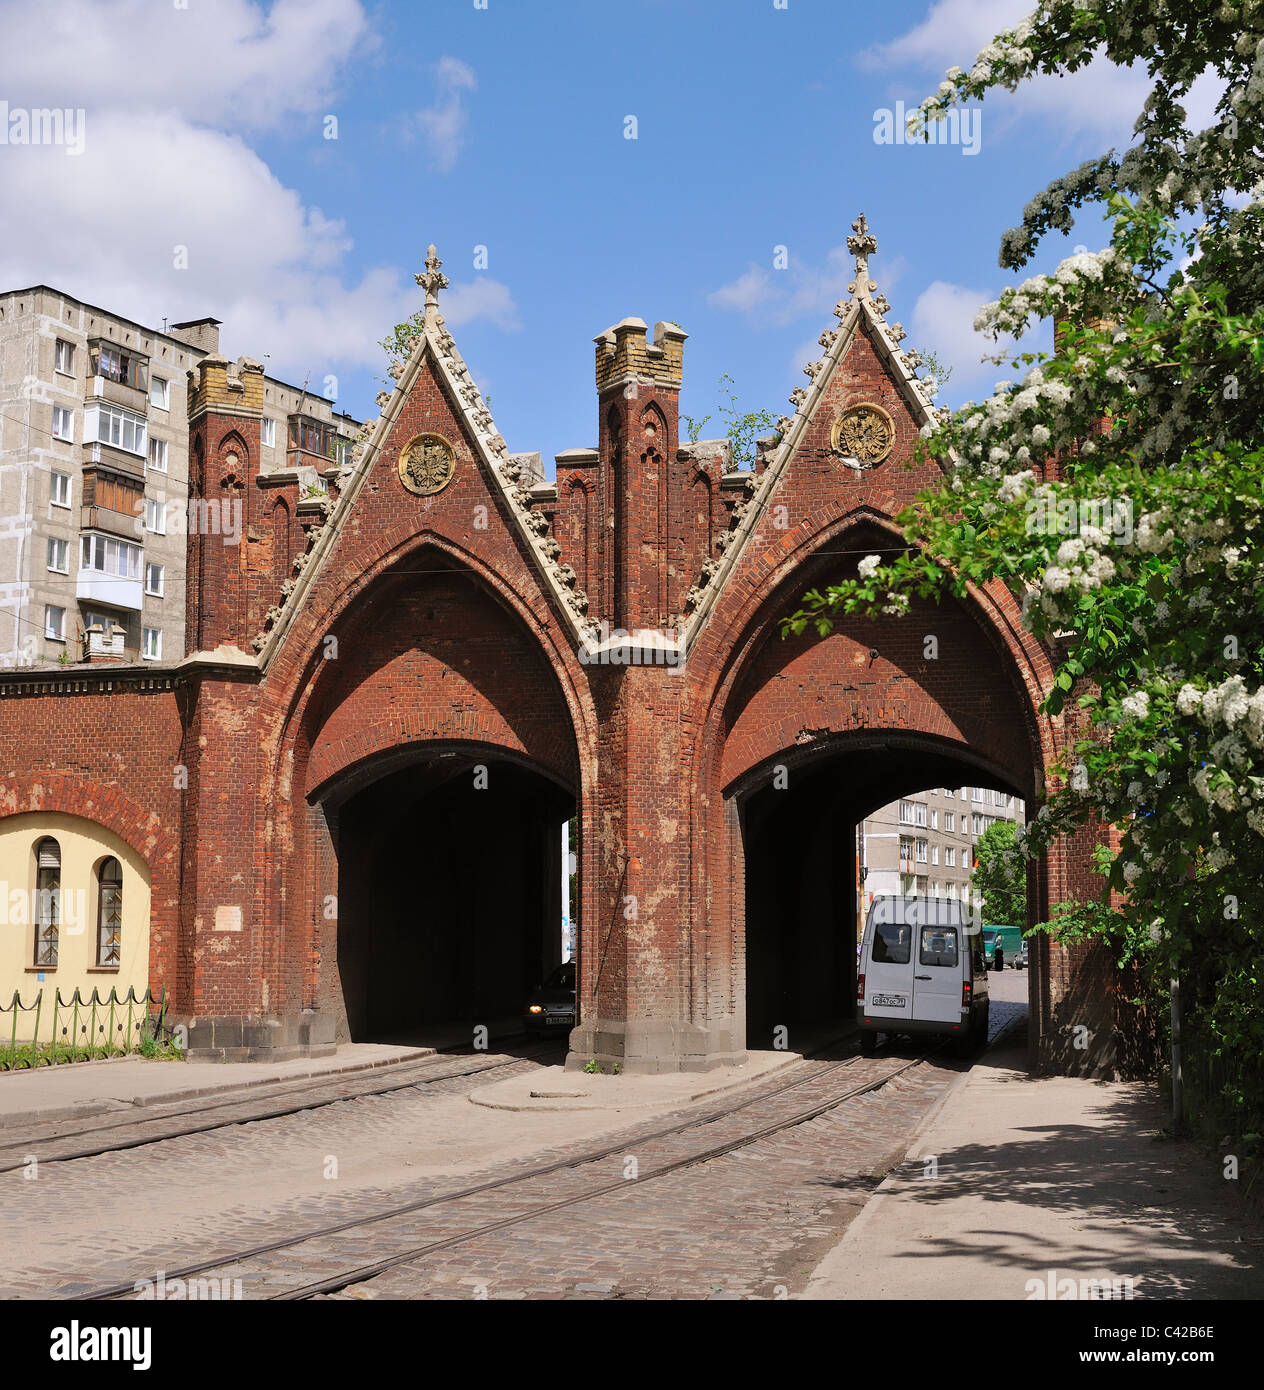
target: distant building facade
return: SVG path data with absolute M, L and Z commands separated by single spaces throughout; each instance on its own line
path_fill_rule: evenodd
M 170 664 L 186 655 L 186 537 L 189 491 L 188 372 L 218 352 L 220 321 L 206 318 L 153 329 L 40 284 L 0 294 L 0 665 L 12 668 L 97 661 Z M 259 472 L 279 476 L 302 467 L 311 494 L 327 489 L 326 475 L 341 466 L 360 423 L 335 411 L 330 401 L 267 377 Z
M 960 788 L 936 788 L 902 798 L 881 808 L 857 826 L 857 850 L 861 884 L 861 901 L 865 911 L 875 896 L 916 894 L 962 901 L 973 914 L 981 907 L 981 895 L 972 885 L 975 849 L 979 837 L 999 819 L 1022 824 L 1025 818 L 1025 802 L 1008 793 L 969 785 Z

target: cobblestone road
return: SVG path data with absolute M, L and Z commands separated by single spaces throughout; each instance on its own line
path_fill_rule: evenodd
M 344 1233 L 335 1239 L 214 1272 L 241 1277 L 244 1297 L 260 1297 L 521 1213 L 624 1177 L 631 1158 L 645 1171 L 809 1107 L 819 1094 L 806 1087 L 666 1140 L 646 1139 L 677 1119 L 724 1110 L 741 1098 L 736 1092 L 685 1112 L 636 1120 L 594 1112 L 509 1114 L 471 1106 L 465 1096 L 485 1079 L 462 1078 L 388 1095 L 353 1099 L 298 1114 L 233 1126 L 114 1154 L 46 1166 L 34 1182 L 18 1171 L 0 1175 L 0 1226 L 6 1252 L 0 1297 L 68 1296 L 233 1254 L 246 1248 L 617 1146 L 618 1152 L 603 1161 Z M 960 1063 L 938 1056 L 868 1095 L 720 1158 L 649 1181 L 620 1183 L 616 1191 L 428 1255 L 338 1292 L 339 1298 L 775 1298 L 795 1295 L 888 1170 L 902 1157 L 917 1126 L 959 1073 Z M 993 991 L 992 1036 L 1026 1009 L 996 996 L 1020 992 L 1017 980 Z M 867 1076 L 846 1069 L 837 1074 L 836 1092 Z M 864 1064 L 892 1070 L 891 1055 Z

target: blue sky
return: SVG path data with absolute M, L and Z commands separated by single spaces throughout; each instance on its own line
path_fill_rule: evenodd
M 970 331 L 974 309 L 1007 281 L 995 262 L 1000 238 L 1035 191 L 1088 156 L 1126 142 L 1146 87 L 1144 76 L 1096 64 L 1069 80 L 1047 79 L 983 104 L 978 152 L 875 143 L 877 113 L 917 102 L 1029 6 L 1022 0 L 908 0 L 873 7 L 822 0 L 574 0 L 391 0 L 378 4 L 347 0 L 187 0 L 66 0 L 53 9 L 0 2 L 0 92 L 14 106 L 83 108 L 85 150 L 0 149 L 0 286 L 47 282 L 148 323 L 212 314 L 223 319 L 224 351 L 265 357 L 271 374 L 336 390 L 340 409 L 371 416 L 385 360 L 375 342 L 422 300 L 411 276 L 435 241 L 452 283 L 443 310 L 511 448 L 545 455 L 596 441 L 592 337 L 623 316 L 675 320 L 688 330 L 682 409 L 698 416 L 715 410 L 717 377 L 730 372 L 743 405 L 780 413 L 851 275 L 843 240 L 861 210 L 880 241 L 871 271 L 916 348 L 934 348 L 956 371 L 941 399 L 955 405 L 1008 374 L 977 362 L 986 345 Z M 1095 213 L 1070 238 L 1049 243 L 1035 268 L 1048 269 L 1077 242 L 1102 244 Z

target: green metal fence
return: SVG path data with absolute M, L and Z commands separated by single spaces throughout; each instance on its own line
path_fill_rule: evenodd
M 149 988 L 138 994 L 132 987 L 121 997 L 115 987 L 104 998 L 95 987 L 86 1000 L 78 987 L 67 1000 L 58 987 L 48 998 L 41 988 L 31 1004 L 23 1004 L 16 990 L 9 1006 L 0 1005 L 0 1070 L 17 1070 L 162 1049 L 169 1040 L 165 1026 L 166 986 L 156 995 Z

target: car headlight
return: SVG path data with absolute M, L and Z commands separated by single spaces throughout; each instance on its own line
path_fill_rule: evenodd
M 542 1006 L 538 1004 L 533 1004 L 529 1006 L 528 1011 L 533 1014 L 540 1014 L 543 1010 Z

